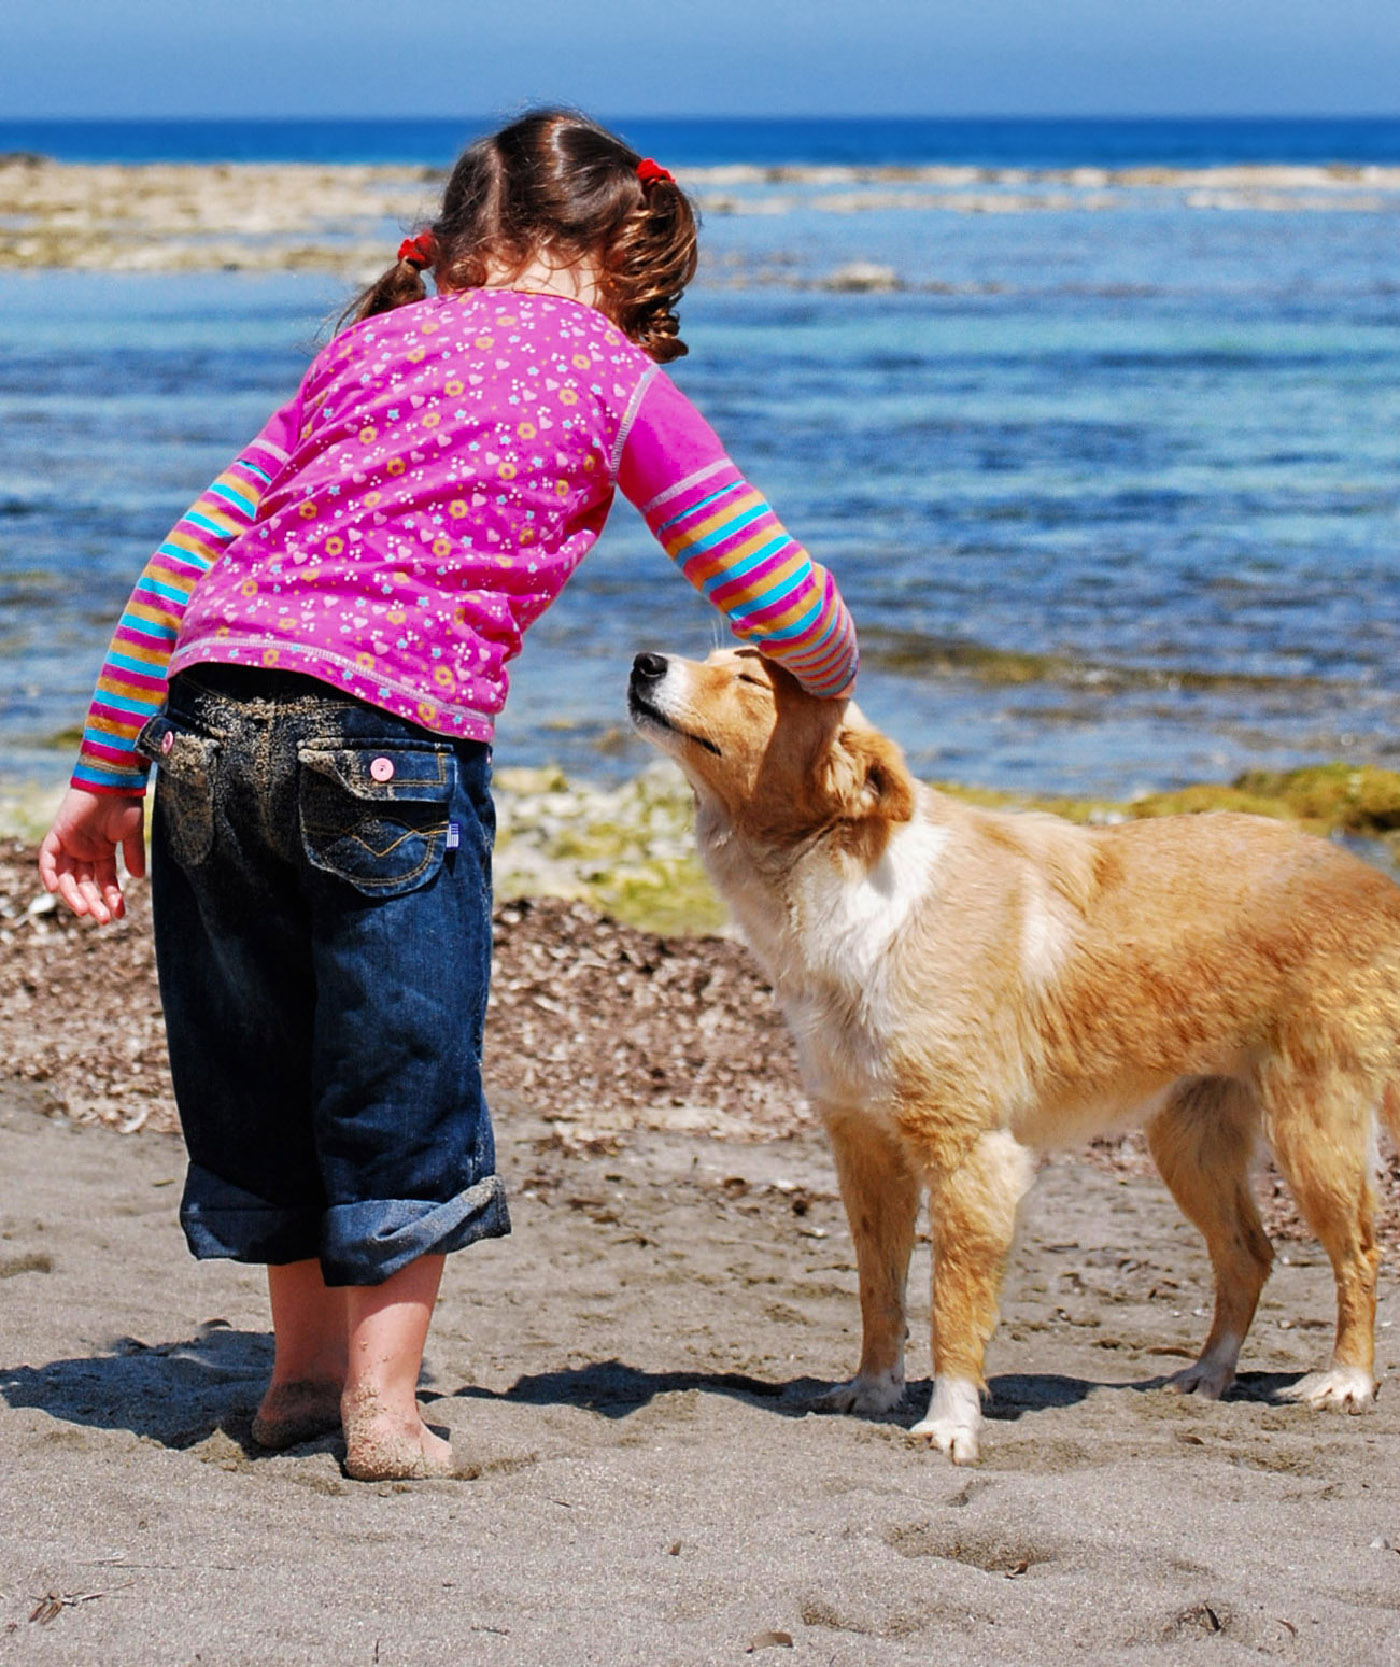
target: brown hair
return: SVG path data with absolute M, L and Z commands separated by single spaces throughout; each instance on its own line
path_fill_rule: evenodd
M 491 277 L 517 278 L 537 255 L 563 268 L 587 259 L 599 270 L 600 309 L 659 364 L 686 354 L 675 308 L 697 265 L 697 222 L 690 200 L 668 175 L 641 182 L 636 172 L 641 157 L 616 136 L 581 114 L 557 109 L 532 111 L 497 133 L 474 142 L 458 160 L 447 183 L 440 213 L 430 228 L 437 249 L 433 273 L 439 292 L 480 287 Z M 427 292 L 419 266 L 401 258 L 359 297 L 344 317 L 355 322 L 424 298 Z

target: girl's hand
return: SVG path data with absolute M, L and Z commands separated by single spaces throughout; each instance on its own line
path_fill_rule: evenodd
M 57 893 L 76 916 L 89 916 L 102 925 L 124 916 L 125 908 L 116 863 L 116 850 L 121 847 L 127 875 L 140 879 L 145 873 L 143 800 L 137 796 L 96 794 L 70 787 L 60 806 L 53 825 L 41 844 L 38 863 L 41 880 L 48 893 Z

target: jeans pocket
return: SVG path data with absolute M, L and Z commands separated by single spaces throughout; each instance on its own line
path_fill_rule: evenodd
M 183 867 L 192 868 L 204 862 L 210 854 L 214 838 L 214 774 L 220 750 L 219 741 L 185 728 L 161 712 L 147 721 L 137 736 L 137 751 L 157 765 L 156 807 L 172 857 Z
M 440 868 L 451 832 L 449 806 L 457 785 L 456 760 L 450 744 L 406 746 L 401 742 L 351 747 L 299 746 L 299 811 L 303 852 L 311 865 L 344 881 L 368 897 L 397 897 L 427 884 Z

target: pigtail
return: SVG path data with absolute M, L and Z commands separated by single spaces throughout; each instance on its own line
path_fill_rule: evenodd
M 636 171 L 639 201 L 623 223 L 606 260 L 603 276 L 612 314 L 622 331 L 660 365 L 687 354 L 688 346 L 680 339 L 677 306 L 684 288 L 694 276 L 698 254 L 698 224 L 688 197 L 670 174 L 645 158 Z
M 435 266 L 437 259 L 437 239 L 434 230 L 430 229 L 401 243 L 396 261 L 348 306 L 338 321 L 338 329 L 426 298 L 427 289 L 423 276 L 424 270 Z

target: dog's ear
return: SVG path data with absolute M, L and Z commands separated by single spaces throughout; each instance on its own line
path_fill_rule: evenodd
M 889 821 L 905 822 L 914 816 L 914 783 L 897 743 L 873 729 L 848 726 L 838 730 L 821 765 L 822 787 L 840 808 L 840 814 L 853 821 L 877 816 Z

